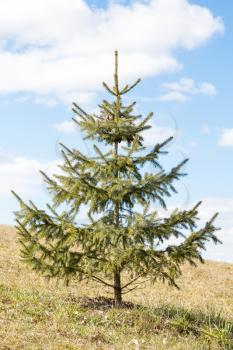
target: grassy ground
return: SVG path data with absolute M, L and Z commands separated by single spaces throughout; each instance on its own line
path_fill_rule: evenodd
M 75 349 L 97 349 L 101 350 L 133 349 L 184 350 L 233 349 L 233 265 L 229 264 L 209 262 L 194 269 L 187 266 L 183 267 L 184 274 L 179 283 L 181 290 L 179 291 L 160 283 L 153 285 L 147 284 L 144 289 L 133 292 L 125 297 L 126 304 L 125 308 L 119 309 L 112 308 L 110 297 L 107 290 L 93 283 L 87 284 L 74 283 L 67 288 L 61 284 L 51 283 L 36 275 L 20 262 L 15 231 L 9 226 L 0 226 L 0 350 L 10 350 L 23 349 L 27 350 L 42 349 L 46 350 Z

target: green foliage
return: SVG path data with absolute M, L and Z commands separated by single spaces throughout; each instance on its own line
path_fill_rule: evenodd
M 40 210 L 31 202 L 27 204 L 15 194 L 21 205 L 21 210 L 16 213 L 18 230 L 20 235 L 21 253 L 23 259 L 31 264 L 33 268 L 48 277 L 64 278 L 67 282 L 72 278 L 92 279 L 114 289 L 116 303 L 121 304 L 121 295 L 135 288 L 145 279 L 155 280 L 160 279 L 176 286 L 176 278 L 181 274 L 180 265 L 187 261 L 195 265 L 197 260 L 203 261 L 201 255 L 207 241 L 219 242 L 214 233 L 216 229 L 213 224 L 216 215 L 201 228 L 197 226 L 199 203 L 189 210 L 174 210 L 168 218 L 160 218 L 157 211 L 150 212 L 150 204 L 154 203 L 166 209 L 166 198 L 176 192 L 173 182 L 184 176 L 182 169 L 187 159 L 166 172 L 159 162 L 160 155 L 165 154 L 164 148 L 173 139 L 170 138 L 148 150 L 143 145 L 143 132 L 150 127 L 149 122 L 153 115 L 153 112 L 144 118 L 133 114 L 135 103 L 124 105 L 121 98 L 138 84 L 140 79 L 130 86 L 119 88 L 118 77 L 118 56 L 115 52 L 115 63 L 114 86 L 110 88 L 106 83 L 102 84 L 115 100 L 109 102 L 105 100 L 99 106 L 100 110 L 99 114 L 88 114 L 74 102 L 73 110 L 76 115 L 74 121 L 86 135 L 86 139 L 98 141 L 103 148 L 94 145 L 95 157 L 88 157 L 75 149 L 70 149 L 61 143 L 62 158 L 61 174 L 50 177 L 43 173 L 42 174 L 53 199 L 53 204 L 48 206 L 48 211 Z M 79 211 L 81 205 L 87 205 L 90 222 L 84 226 L 79 224 Z M 161 248 L 161 244 L 174 237 L 183 239 L 182 243 Z M 57 207 L 66 203 L 69 209 L 59 214 Z M 149 165 L 154 168 L 154 172 L 145 172 L 140 169 Z M 123 271 L 130 279 L 122 285 L 121 276 Z M 184 234 L 188 231 L 189 235 Z

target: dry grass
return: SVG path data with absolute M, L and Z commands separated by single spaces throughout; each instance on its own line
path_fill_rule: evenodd
M 85 284 L 74 283 L 67 288 L 61 284 L 48 282 L 43 278 L 36 275 L 26 266 L 20 262 L 16 234 L 14 228 L 7 226 L 0 226 L 0 349 L 8 350 L 25 349 L 42 349 L 46 350 L 73 349 L 144 349 L 183 350 L 232 349 L 233 325 L 233 265 L 222 263 L 208 262 L 195 269 L 184 265 L 183 272 L 183 277 L 179 279 L 180 291 L 159 283 L 152 286 L 148 283 L 144 289 L 133 292 L 125 297 L 126 302 L 131 302 L 138 306 L 118 310 L 111 307 L 108 291 L 93 283 Z

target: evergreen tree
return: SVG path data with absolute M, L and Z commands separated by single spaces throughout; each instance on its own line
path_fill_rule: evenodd
M 55 277 L 64 279 L 68 282 L 71 278 L 91 279 L 113 289 L 116 306 L 122 304 L 122 295 L 136 288 L 142 281 L 159 279 L 177 287 L 176 280 L 181 273 L 180 266 L 187 261 L 194 266 L 198 260 L 203 262 L 201 254 L 207 241 L 219 242 L 214 233 L 216 229 L 213 224 L 216 214 L 200 229 L 197 225 L 199 203 L 189 210 L 174 210 L 167 218 L 160 218 L 157 211 L 150 212 L 149 206 L 152 202 L 166 209 L 165 199 L 176 191 L 173 183 L 184 175 L 182 168 L 188 159 L 183 161 L 168 172 L 163 169 L 158 160 L 159 156 L 165 153 L 164 148 L 172 139 L 171 137 L 149 149 L 143 146 L 143 131 L 149 128 L 148 122 L 152 118 L 153 112 L 144 118 L 133 114 L 135 103 L 124 105 L 121 98 L 140 82 L 140 78 L 133 84 L 120 88 L 118 81 L 118 55 L 115 51 L 115 63 L 114 86 L 110 88 L 106 83 L 102 84 L 112 97 L 113 101 L 104 100 L 99 107 L 99 114 L 88 114 L 74 102 L 73 109 L 76 116 L 73 120 L 86 134 L 86 139 L 96 140 L 104 145 L 101 149 L 94 144 L 95 157 L 89 157 L 75 149 L 70 149 L 61 143 L 61 150 L 63 161 L 61 174 L 50 177 L 42 173 L 48 189 L 53 197 L 53 205 L 47 205 L 48 210 L 39 210 L 31 200 L 27 205 L 14 191 L 22 209 L 16 213 L 17 227 L 20 237 L 22 259 L 31 264 L 33 268 L 49 278 Z M 79 209 L 84 204 L 88 209 L 89 223 L 85 225 L 79 224 Z M 171 245 L 168 240 L 173 237 L 182 239 L 182 243 Z M 148 164 L 154 168 L 152 173 L 139 170 Z M 65 212 L 58 212 L 57 208 L 65 203 L 69 207 Z

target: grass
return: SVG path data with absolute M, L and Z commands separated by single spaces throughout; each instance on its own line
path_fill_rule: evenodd
M 183 350 L 204 350 L 233 349 L 233 265 L 222 263 L 208 262 L 195 269 L 188 266 L 183 267 L 184 274 L 179 283 L 181 291 L 159 283 L 152 285 L 146 284 L 144 289 L 132 292 L 125 297 L 125 306 L 121 309 L 112 308 L 111 296 L 107 290 L 94 283 L 87 284 L 74 282 L 68 287 L 54 282 L 49 282 L 35 274 L 29 268 L 20 262 L 16 233 L 10 226 L 0 226 L 0 350 L 7 350 L 23 349 L 27 350 L 94 349 L 103 350 L 134 349 Z

